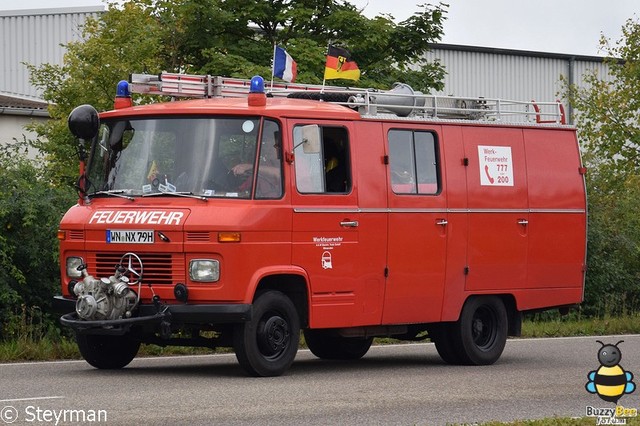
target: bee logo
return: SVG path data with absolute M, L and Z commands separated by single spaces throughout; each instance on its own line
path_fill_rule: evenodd
M 625 394 L 629 394 L 635 391 L 636 385 L 632 380 L 633 374 L 624 370 L 619 364 L 622 358 L 622 355 L 618 345 L 624 341 L 620 341 L 614 345 L 609 344 L 605 345 L 602 341 L 596 341 L 602 345 L 598 352 L 598 359 L 601 365 L 597 370 L 589 372 L 587 376 L 589 380 L 585 386 L 587 392 L 596 394 L 605 401 L 616 403 Z

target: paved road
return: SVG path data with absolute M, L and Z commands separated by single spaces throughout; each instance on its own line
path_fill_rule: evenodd
M 0 422 L 17 418 L 16 424 L 57 424 L 73 423 L 83 411 L 88 425 L 92 414 L 111 425 L 151 424 L 210 425 L 433 425 L 536 418 L 554 416 L 584 416 L 587 406 L 614 407 L 585 391 L 587 372 L 598 368 L 597 352 L 600 347 L 596 340 L 613 343 L 623 339 L 621 367 L 636 374 L 637 385 L 640 377 L 640 335 L 598 337 L 510 340 L 501 359 L 491 367 L 454 367 L 443 364 L 432 344 L 414 344 L 373 347 L 363 359 L 354 363 L 320 361 L 307 351 L 300 351 L 293 366 L 285 376 L 274 378 L 250 378 L 245 376 L 232 355 L 221 355 L 136 359 L 125 369 L 118 371 L 99 371 L 80 361 L 8 364 L 0 364 L 0 417 Z M 640 408 L 640 390 L 624 396 L 618 403 L 627 407 Z

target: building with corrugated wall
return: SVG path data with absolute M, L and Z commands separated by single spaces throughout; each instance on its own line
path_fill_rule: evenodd
M 433 94 L 507 99 L 512 100 L 534 100 L 540 102 L 552 102 L 560 98 L 567 107 L 567 113 L 570 118 L 572 112 L 565 99 L 561 98 L 562 85 L 560 80 L 562 75 L 568 82 L 582 87 L 584 82 L 582 77 L 587 70 L 596 70 L 601 78 L 606 80 L 610 79 L 608 66 L 601 57 L 526 51 L 493 48 L 440 44 L 432 44 L 432 51 L 427 54 L 428 61 L 438 60 L 445 66 L 447 73 L 444 80 L 444 89 Z
M 53 9 L 31 10 L 0 11 L 0 36 L 2 40 L 2 48 L 0 52 L 0 92 L 17 95 L 24 97 L 39 97 L 37 90 L 30 84 L 28 72 L 24 64 L 39 65 L 46 63 L 61 65 L 65 51 L 64 45 L 70 42 L 81 40 L 81 28 L 89 17 L 96 17 L 105 9 L 101 6 L 91 7 L 59 8 Z
M 47 105 L 36 88 L 30 84 L 28 70 L 25 64 L 38 65 L 47 63 L 61 65 L 65 51 L 64 45 L 72 41 L 81 40 L 81 28 L 89 17 L 96 17 L 105 9 L 101 6 L 93 7 L 59 8 L 53 9 L 0 11 L 0 144 L 10 143 L 15 139 L 32 138 L 36 136 L 23 128 L 34 121 L 39 121 L 48 119 Z

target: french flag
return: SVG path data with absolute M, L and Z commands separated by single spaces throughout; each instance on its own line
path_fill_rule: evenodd
M 297 74 L 297 64 L 292 58 L 282 47 L 276 46 L 274 55 L 273 74 L 274 76 L 280 78 L 285 81 L 290 82 L 295 82 Z

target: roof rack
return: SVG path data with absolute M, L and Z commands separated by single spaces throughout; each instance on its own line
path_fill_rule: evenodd
M 362 116 L 371 117 L 383 114 L 393 114 L 399 117 L 438 119 L 447 119 L 521 122 L 562 125 L 567 124 L 564 108 L 560 101 L 550 102 L 520 101 L 484 98 L 425 95 L 402 83 L 395 83 L 391 90 L 385 90 L 302 84 L 273 82 L 267 86 L 268 96 L 310 99 L 340 104 L 359 111 Z M 176 98 L 212 98 L 247 97 L 251 80 L 209 75 L 194 75 L 164 72 L 158 75 L 144 74 L 131 74 L 130 79 L 132 93 L 169 96 Z

